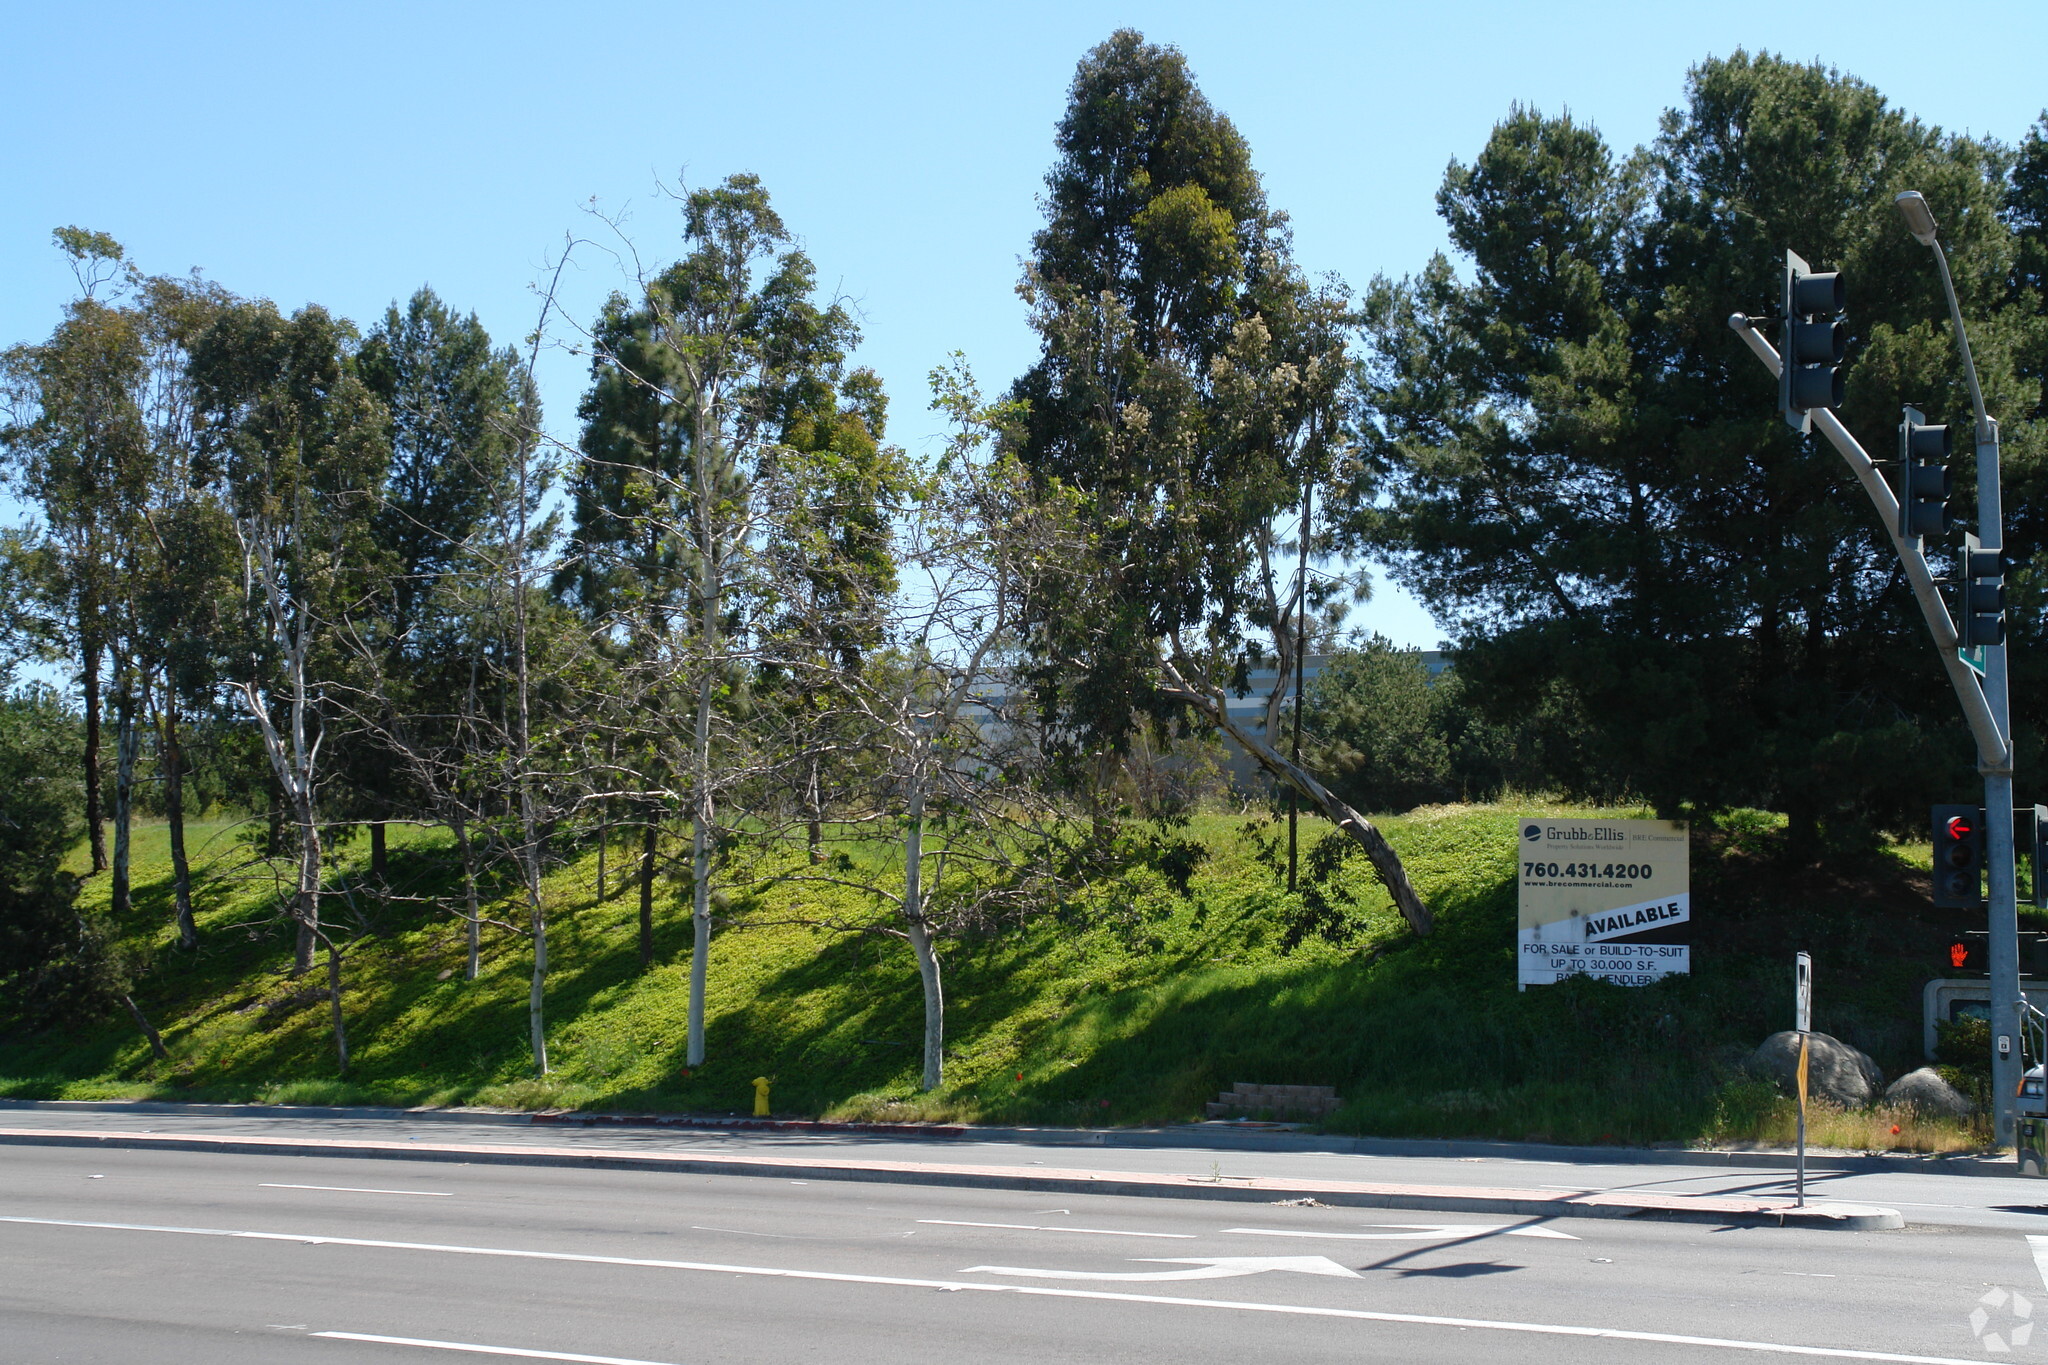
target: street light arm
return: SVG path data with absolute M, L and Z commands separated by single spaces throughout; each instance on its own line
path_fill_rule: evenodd
M 1898 501 L 1873 461 L 1831 410 L 1818 408 L 1808 410 L 1814 425 L 1840 453 L 1870 499 L 1901 562 L 1977 745 L 1979 771 L 1989 775 L 2011 773 L 2011 752 L 1976 676 L 1958 657 L 1959 636 L 1920 548 L 1898 535 Z M 1779 354 L 1742 313 L 1735 313 L 1728 320 L 1730 327 L 1742 338 L 1775 378 L 1781 367 Z
M 1939 241 L 1927 243 L 1936 259 L 1955 335 L 1961 355 L 1972 402 L 1976 442 L 1979 446 L 1996 441 L 1996 437 L 1986 409 L 1945 251 Z

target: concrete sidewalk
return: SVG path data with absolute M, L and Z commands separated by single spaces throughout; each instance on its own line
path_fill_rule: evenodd
M 941 1141 L 976 1141 L 1107 1148 L 1169 1148 L 1246 1152 L 1301 1152 L 1417 1158 L 1486 1159 L 1612 1165 L 1643 1164 L 1792 1170 L 1796 1154 L 1781 1149 L 1692 1149 L 1673 1146 L 1640 1148 L 1471 1140 L 1374 1138 L 1301 1132 L 1294 1125 L 1223 1121 L 1194 1124 L 1090 1129 L 812 1120 L 709 1115 L 616 1114 L 564 1111 L 199 1104 L 165 1101 L 33 1101 L 0 1099 L 0 1118 L 9 1111 L 299 1119 L 396 1120 L 589 1129 L 662 1129 L 696 1133 L 866 1136 Z M 1878 1154 L 1809 1147 L 1805 1160 L 1808 1171 L 2009 1176 L 2018 1174 L 2012 1155 Z
M 0 1144 L 111 1148 L 566 1167 L 694 1174 L 876 1182 L 1034 1191 L 1212 1199 L 1273 1203 L 1306 1199 L 1333 1206 L 1544 1217 L 1636 1218 L 1743 1226 L 1778 1226 L 1868 1230 L 1904 1227 L 1898 1211 L 1869 1205 L 1815 1202 L 1798 1209 L 1790 1200 L 1646 1192 L 1584 1192 L 1308 1179 L 1212 1176 L 947 1163 L 741 1154 L 706 1155 L 550 1146 L 149 1133 L 134 1131 L 0 1128 Z

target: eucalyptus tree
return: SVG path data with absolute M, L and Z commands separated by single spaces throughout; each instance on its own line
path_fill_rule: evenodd
M 107 870 L 100 760 L 104 667 L 119 624 L 126 586 L 120 575 L 133 540 L 134 516 L 148 482 L 149 450 L 138 400 L 146 348 L 134 314 L 110 300 L 133 278 L 120 245 L 105 234 L 67 226 L 52 235 L 70 260 L 80 291 L 47 341 L 10 347 L 0 358 L 7 412 L 0 436 L 13 483 L 41 515 L 44 552 L 35 561 L 44 579 L 39 598 L 53 610 L 53 624 L 77 664 L 86 713 L 83 767 L 85 818 L 94 872 Z M 125 672 L 117 680 L 125 725 L 133 726 Z M 125 864 L 117 896 L 125 903 Z M 116 835 L 125 853 L 125 825 Z
M 338 950 L 321 925 L 322 843 L 319 803 L 325 743 L 335 718 L 325 692 L 347 661 L 337 639 L 340 621 L 372 592 L 379 556 L 368 530 L 388 456 L 380 404 L 354 370 L 354 328 L 312 304 L 286 319 L 269 301 L 231 304 L 194 342 L 191 363 L 204 454 L 218 466 L 238 551 L 240 592 L 226 683 L 257 730 L 289 811 L 298 850 L 291 916 L 297 927 L 294 972 L 310 969 L 317 943 L 327 943 L 337 1037 L 341 1046 Z
M 211 713 L 218 693 L 222 603 L 233 599 L 235 552 L 231 523 L 214 489 L 214 472 L 200 450 L 197 403 L 191 371 L 191 346 L 231 301 L 226 291 L 195 275 L 185 279 L 154 277 L 138 281 L 135 305 L 147 355 L 140 404 L 151 455 L 148 487 L 137 520 L 137 573 L 133 608 L 139 652 L 150 661 L 150 703 L 155 716 L 157 765 L 172 861 L 173 912 L 181 947 L 196 947 L 191 865 L 185 837 L 186 753 L 183 722 L 187 715 Z
M 1923 125 L 1864 83 L 1822 67 L 1739 53 L 1699 64 L 1653 145 L 1619 159 L 1595 130 L 1569 117 L 1513 108 L 1472 163 L 1450 168 L 1437 202 L 1469 278 L 1440 256 L 1407 282 L 1377 282 L 1368 301 L 1372 355 L 1362 374 L 1373 416 L 1360 430 L 1386 471 L 1391 510 L 1362 508 L 1353 530 L 1397 551 L 1401 578 L 1457 634 L 1466 693 L 1499 720 L 1552 704 L 1582 735 L 1552 775 L 1558 785 L 1595 795 L 1633 793 L 1671 811 L 1683 803 L 1764 805 L 1789 812 L 1794 846 L 1810 851 L 1825 831 L 1907 826 L 1924 807 L 1926 774 L 1963 755 L 1936 737 L 1953 715 L 1882 528 L 1830 452 L 1787 431 L 1768 380 L 1724 325 L 1731 311 L 1773 312 L 1786 247 L 1845 272 L 1853 308 L 1844 421 L 1876 448 L 1907 401 L 1954 421 L 1966 412 L 1938 285 L 1895 218 L 1893 195 L 1918 187 L 1939 207 L 1988 394 L 2001 412 L 2025 412 L 2016 310 L 2003 306 L 2013 245 L 1999 214 L 2005 154 L 1990 144 Z M 2005 431 L 2011 504 L 2027 519 L 2044 455 L 2039 423 L 2016 422 Z
M 1305 503 L 1317 483 L 1348 483 L 1352 470 L 1343 442 L 1348 310 L 1340 288 L 1311 284 L 1294 263 L 1285 216 L 1269 206 L 1243 137 L 1198 91 L 1181 54 L 1124 29 L 1090 52 L 1080 64 L 1056 138 L 1059 157 L 1047 178 L 1046 210 L 1021 287 L 1041 343 L 1041 358 L 1011 391 L 1027 408 L 1014 448 L 1043 485 L 1076 489 L 1094 538 L 1060 590 L 1044 593 L 1030 628 L 1033 685 L 1103 774 L 1145 717 L 1173 724 L 1190 715 L 1227 733 L 1281 783 L 1307 797 L 1363 848 L 1416 931 L 1426 933 L 1431 919 L 1393 851 L 1370 823 L 1228 710 L 1228 693 L 1269 648 L 1286 665 L 1301 648 L 1302 594 L 1327 595 L 1328 581 L 1309 574 Z M 1268 726 L 1277 721 L 1283 690 L 1268 697 Z
M 581 404 L 580 460 L 571 481 L 571 563 L 558 582 L 613 642 L 635 699 L 633 723 L 620 729 L 643 753 L 642 943 L 651 958 L 651 892 L 660 812 L 676 801 L 676 778 L 685 787 L 691 830 L 693 928 L 688 1057 L 693 1066 L 703 1058 L 703 1007 L 711 934 L 711 892 L 718 794 L 737 774 L 721 760 L 721 744 L 732 737 L 719 703 L 733 694 L 748 647 L 744 635 L 757 598 L 764 473 L 795 422 L 841 382 L 840 366 L 858 334 L 844 308 L 816 303 L 814 272 L 753 175 L 738 175 L 683 196 L 683 258 L 639 284 L 637 300 L 614 294 L 591 332 L 592 383 Z

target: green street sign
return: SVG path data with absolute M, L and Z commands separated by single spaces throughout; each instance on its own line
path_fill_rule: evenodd
M 1978 675 L 1980 679 L 1986 677 L 1987 654 L 1988 646 L 1959 647 L 1957 651 L 1959 660 Z

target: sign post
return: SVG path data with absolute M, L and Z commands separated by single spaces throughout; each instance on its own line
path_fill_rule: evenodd
M 1684 824 L 1647 820 L 1572 819 L 1532 816 L 1518 821 L 1518 986 L 1553 984 L 1578 973 L 1628 985 L 1650 985 L 1668 975 L 1690 972 L 1689 946 L 1679 936 L 1690 920 L 1688 832 Z
M 1798 1107 L 1797 1136 L 1796 1197 L 1797 1207 L 1804 1207 L 1804 1167 L 1809 1080 L 1809 1041 L 1811 1029 L 1812 969 L 1810 954 L 1800 951 L 1795 957 L 1795 1029 L 1798 1035 L 1797 1090 Z

